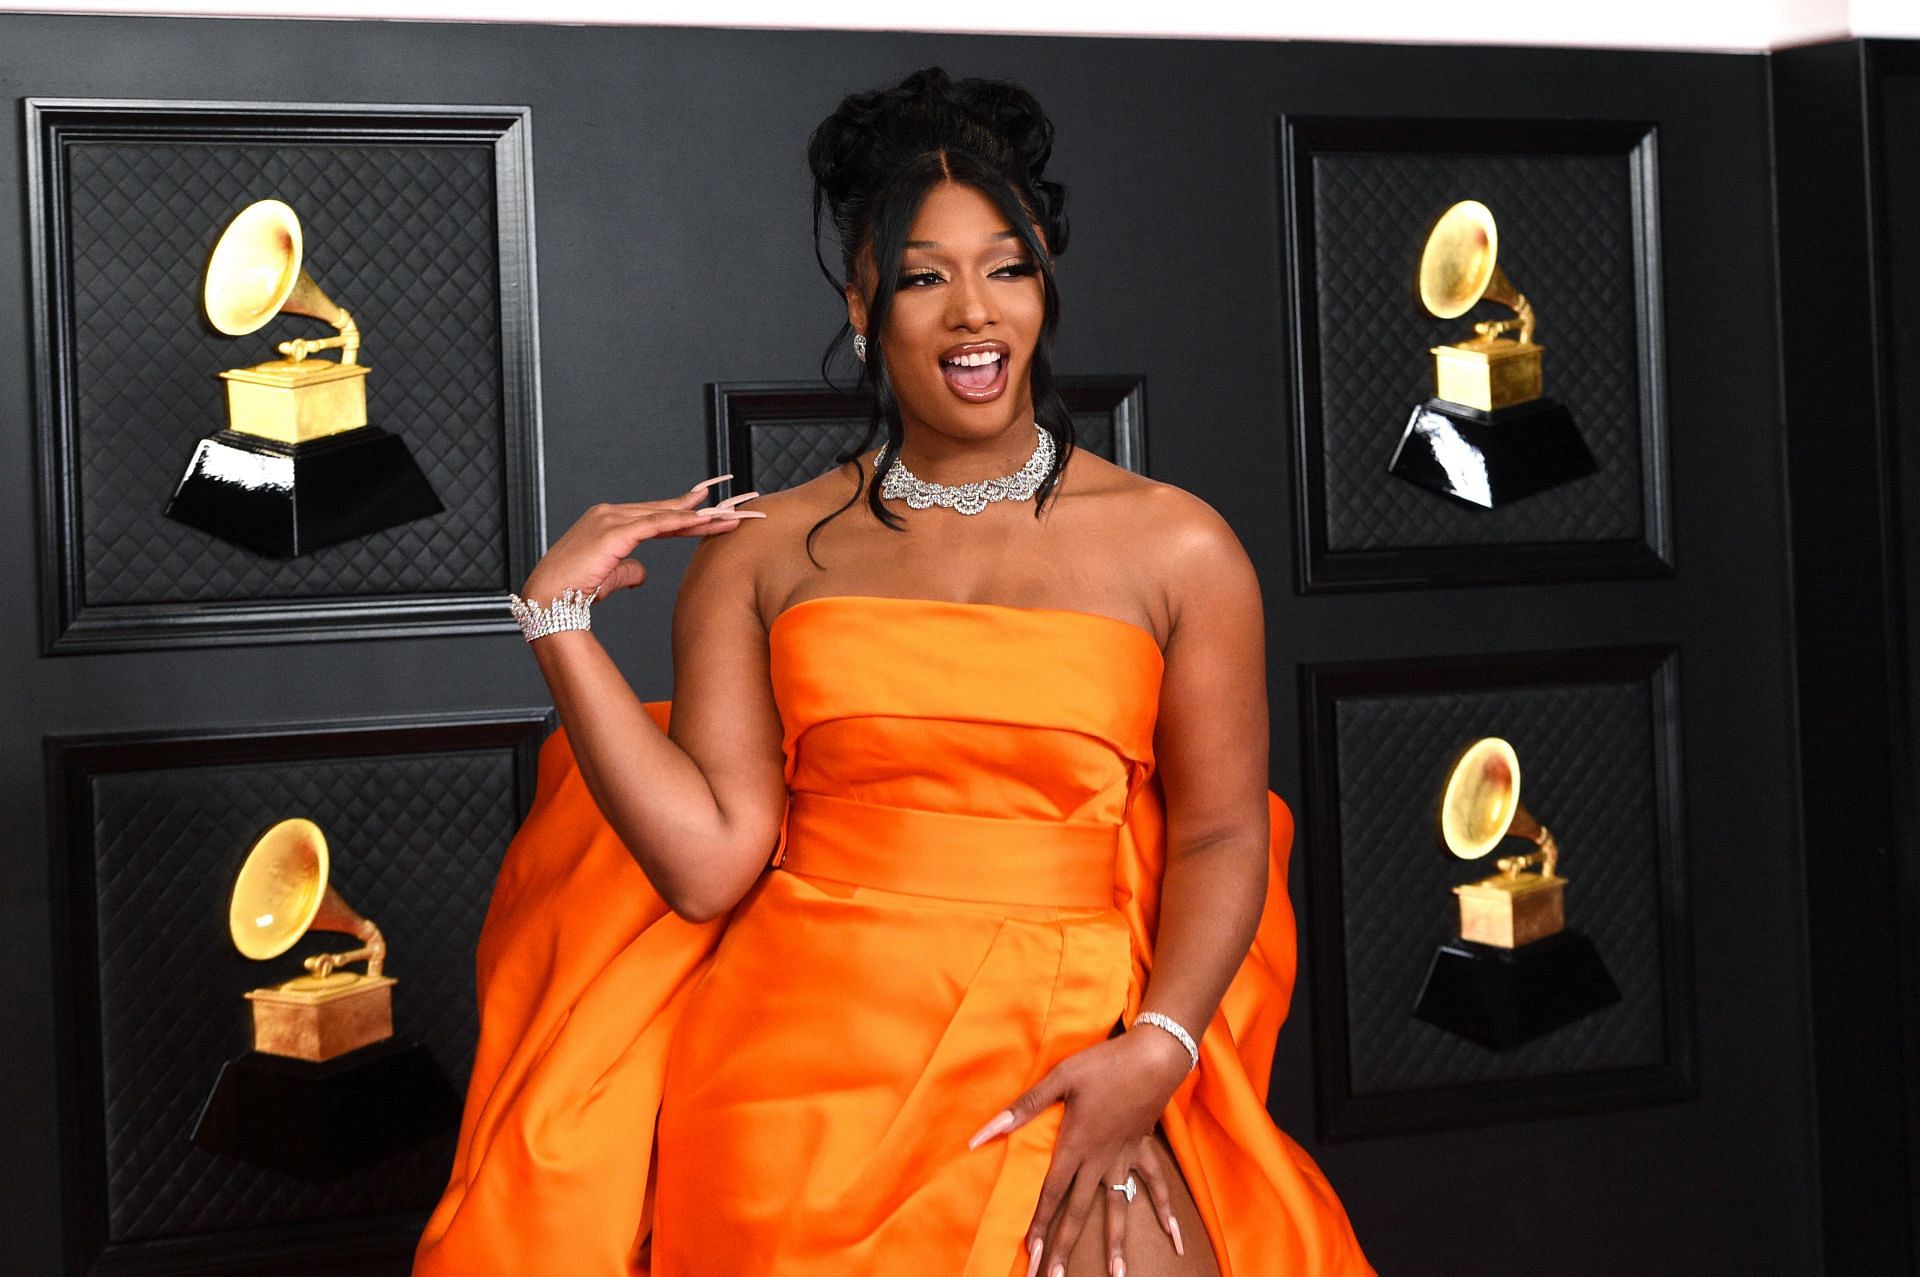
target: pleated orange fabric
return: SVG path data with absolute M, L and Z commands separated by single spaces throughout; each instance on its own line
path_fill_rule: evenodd
M 1005 1139 L 968 1151 L 970 1133 L 1062 1058 L 1100 1041 L 1137 1011 L 1152 964 L 1166 826 L 1151 750 L 1163 659 L 1149 632 L 1116 619 L 1078 611 L 865 596 L 826 596 L 792 606 L 771 627 L 771 677 L 783 724 L 789 804 L 771 867 L 727 918 L 696 926 L 669 914 L 592 803 L 560 732 L 543 748 L 535 807 L 508 851 L 477 954 L 482 1028 L 451 1181 L 418 1246 L 417 1277 L 560 1272 L 605 1276 L 947 1274 L 1000 1277 L 1025 1273 L 1022 1242 L 1061 1121 L 1058 1105 Z M 1370 1273 L 1339 1201 L 1306 1153 L 1273 1126 L 1264 1102 L 1274 1043 L 1292 990 L 1295 929 L 1284 886 L 1293 824 L 1286 806 L 1270 793 L 1272 876 L 1258 938 L 1201 1041 L 1202 1063 L 1174 1095 L 1162 1123 L 1227 1277 Z

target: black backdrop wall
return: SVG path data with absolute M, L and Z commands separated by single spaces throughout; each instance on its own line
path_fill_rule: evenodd
M 1274 785 L 1303 816 L 1294 887 L 1306 938 L 1327 929 L 1310 907 L 1306 866 L 1335 834 L 1309 820 L 1300 669 L 1354 662 L 1420 667 L 1439 657 L 1610 648 L 1677 649 L 1671 679 L 1676 829 L 1667 924 L 1689 941 L 1668 953 L 1667 1029 L 1692 1043 L 1663 1099 L 1468 1125 L 1432 1115 L 1393 1131 L 1319 1138 L 1329 1078 L 1316 1076 L 1313 945 L 1281 1046 L 1271 1109 L 1330 1175 L 1383 1273 L 1805 1271 L 1818 1267 L 1814 1133 L 1797 807 L 1766 58 L 1755 56 L 331 22 L 296 23 L 0 15 L 0 82 L 19 122 L 24 98 L 105 98 L 530 106 L 547 521 L 556 534 L 593 501 L 666 495 L 708 474 L 707 383 L 807 379 L 839 319 L 809 248 L 803 139 L 840 95 L 928 62 L 1029 83 L 1059 124 L 1058 173 L 1070 186 L 1075 241 L 1063 261 L 1063 371 L 1145 377 L 1152 474 L 1210 500 L 1240 533 L 1268 587 Z M 1293 340 L 1278 142 L 1282 116 L 1460 120 L 1459 150 L 1505 119 L 1629 121 L 1657 140 L 1657 225 L 1672 573 L 1642 579 L 1309 594 L 1296 591 Z M 506 720 L 546 699 L 519 639 L 504 633 L 43 656 L 25 603 L 39 564 L 27 198 L 0 222 L 0 563 L 19 603 L 0 643 L 8 732 L 0 741 L 0 793 L 10 837 L 0 849 L 0 1076 L 0 1229 L 8 1272 L 57 1272 L 76 1224 L 60 1171 L 102 1156 L 92 1133 L 50 1121 L 74 1044 L 55 1040 L 55 974 L 95 961 L 55 919 L 51 798 L 43 738 L 477 713 Z M 602 607 L 598 629 L 643 696 L 669 694 L 668 619 L 683 547 L 651 553 L 652 582 Z M 23 128 L 0 130 L 0 168 L 24 189 Z

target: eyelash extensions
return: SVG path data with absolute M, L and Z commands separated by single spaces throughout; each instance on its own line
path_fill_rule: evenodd
M 1009 278 L 1031 277 L 1037 273 L 1037 267 L 1030 261 L 1022 260 L 997 267 L 989 274 Z M 937 272 L 928 270 L 901 273 L 897 281 L 898 287 L 903 289 L 915 286 L 919 281 L 943 282 L 943 277 Z

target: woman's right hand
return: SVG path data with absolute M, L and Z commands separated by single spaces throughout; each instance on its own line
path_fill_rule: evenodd
M 765 518 L 765 513 L 733 509 L 736 504 L 758 495 L 757 491 L 739 494 L 704 509 L 698 506 L 710 486 L 733 476 L 725 474 L 703 481 L 681 496 L 658 501 L 596 504 L 550 547 L 526 580 L 520 596 L 544 603 L 572 587 L 592 593 L 598 586 L 598 598 L 644 582 L 646 568 L 630 555 L 641 542 L 661 537 L 702 536 L 735 529 L 744 518 Z

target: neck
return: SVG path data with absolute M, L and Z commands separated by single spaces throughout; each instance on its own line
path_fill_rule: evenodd
M 962 440 L 907 422 L 900 457 L 901 462 L 916 478 L 948 487 L 1011 475 L 1022 467 L 1034 453 L 1038 438 L 1036 423 L 1030 415 L 1018 418 L 1000 433 L 981 439 Z

